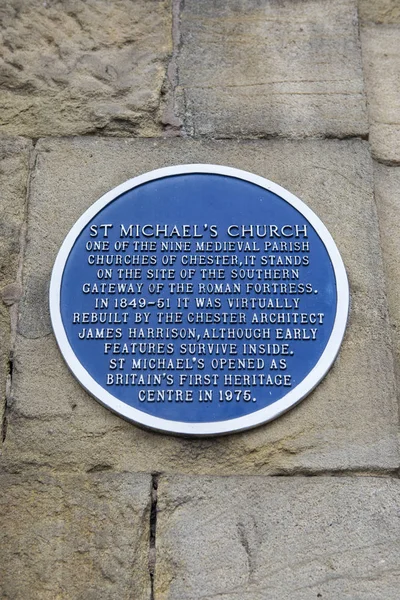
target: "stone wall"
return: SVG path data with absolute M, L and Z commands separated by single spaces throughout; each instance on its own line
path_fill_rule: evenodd
M 400 4 L 394 0 L 283 0 L 10 0 L 1 3 L 0 124 L 1 237 L 0 242 L 0 372 L 2 439 L 0 486 L 0 596 L 6 600 L 104 599 L 163 600 L 217 599 L 232 600 L 396 600 L 399 595 L 400 555 L 398 413 L 396 390 L 400 376 L 400 243 Z M 86 394 L 68 370 L 56 346 L 49 319 L 48 288 L 52 265 L 63 239 L 77 218 L 102 194 L 127 179 L 157 167 L 191 162 L 219 163 L 251 171 L 275 181 L 300 197 L 317 213 L 333 235 L 345 263 L 351 287 L 351 314 L 343 346 L 333 369 L 310 396 L 280 419 L 248 432 L 210 439 L 186 439 L 145 431 L 115 416 Z

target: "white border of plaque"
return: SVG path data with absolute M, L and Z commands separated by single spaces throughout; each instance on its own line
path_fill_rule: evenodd
M 50 286 L 50 311 L 53 328 L 60 350 L 71 371 L 86 390 L 105 406 L 121 416 L 137 424 L 159 431 L 175 434 L 201 436 L 210 436 L 246 430 L 275 419 L 306 397 L 319 383 L 331 367 L 339 351 L 345 331 L 349 308 L 349 286 L 344 265 L 335 243 L 328 230 L 311 209 L 295 196 L 280 186 L 260 176 L 235 168 L 206 164 L 189 164 L 157 169 L 131 179 L 118 186 L 101 197 L 79 218 L 65 239 L 57 256 L 52 274 Z M 70 346 L 62 321 L 60 309 L 60 293 L 63 274 L 68 257 L 78 237 L 87 224 L 108 204 L 122 194 L 138 186 L 157 179 L 175 175 L 196 173 L 217 174 L 244 180 L 271 191 L 285 200 L 302 214 L 310 223 L 325 245 L 333 267 L 336 280 L 337 302 L 336 315 L 331 335 L 325 348 L 316 365 L 300 383 L 283 397 L 267 407 L 238 418 L 222 421 L 199 423 L 180 422 L 153 416 L 132 407 L 116 398 L 99 384 L 85 369 Z

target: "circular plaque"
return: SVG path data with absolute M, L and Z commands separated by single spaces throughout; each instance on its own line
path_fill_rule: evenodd
M 300 401 L 322 380 L 336 358 L 345 331 L 349 302 L 349 290 L 344 265 L 333 239 L 319 218 L 299 198 L 268 180 L 237 169 L 212 165 L 185 165 L 160 169 L 131 179 L 104 195 L 83 214 L 68 234 L 57 256 L 50 285 L 51 318 L 58 345 L 71 371 L 88 392 L 114 412 L 138 424 L 161 431 L 187 435 L 214 435 L 244 430 L 272 420 Z

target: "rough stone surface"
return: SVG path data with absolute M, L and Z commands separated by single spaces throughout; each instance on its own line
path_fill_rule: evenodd
M 185 0 L 181 16 L 181 48 L 178 60 L 178 80 L 177 96 L 181 105 L 181 114 L 186 117 L 186 128 L 190 133 L 215 137 L 261 137 L 267 135 L 292 136 L 296 137 L 326 135 L 332 137 L 367 134 L 367 123 L 360 52 L 357 28 L 356 6 L 352 0 L 304 0 L 300 2 L 273 0 L 233 0 L 229 3 L 222 0 Z
M 257 478 L 196 478 L 183 477 L 161 480 L 159 487 L 155 600 L 195 600 L 199 598 L 233 600 L 310 600 L 315 598 L 349 600 L 398 600 L 400 553 L 398 542 L 400 527 L 398 504 L 400 489 L 399 481 L 371 478 L 273 478 L 269 480 Z
M 19 299 L 15 289 L 19 287 L 16 281 L 20 255 L 20 235 L 25 213 L 26 185 L 27 187 L 30 142 L 20 139 L 2 139 L 0 143 L 0 188 L 1 192 L 0 209 L 0 423 L 2 423 L 8 372 L 8 365 L 11 348 L 10 316 L 8 307 Z
M 400 390 L 400 308 L 398 299 L 400 294 L 400 274 L 398 268 L 400 261 L 400 250 L 398 242 L 398 235 L 400 219 L 400 168 L 375 164 L 374 172 L 375 176 L 375 192 L 381 231 L 381 240 L 386 276 L 389 311 L 392 328 L 392 336 L 394 344 L 395 364 L 397 374 L 398 390 Z
M 400 384 L 400 258 L 398 227 L 400 216 L 400 1 L 391 0 L 0 0 L 0 599 L 7 600 L 398 600 L 400 590 L 398 403 Z M 207 439 L 187 439 L 146 431 L 114 415 L 86 393 L 68 369 L 58 349 L 49 318 L 48 291 L 51 269 L 64 237 L 83 212 L 105 192 L 134 175 L 167 165 L 199 162 L 225 164 L 265 176 L 298 195 L 315 211 L 331 232 L 344 259 L 352 291 L 349 324 L 338 359 L 321 384 L 295 408 L 273 422 L 244 433 Z
M 363 21 L 370 22 L 388 24 L 400 24 L 400 3 L 396 0 L 358 0 L 359 12 L 360 19 Z
M 53 0 L 45 2 L 41 0 L 11 0 L 0 4 L 0 83 L 0 133 L 24 135 L 35 137 L 46 135 L 67 135 L 92 132 L 115 135 L 137 135 L 150 136 L 159 134 L 161 127 L 158 112 L 168 56 L 171 51 L 171 29 L 170 0 L 118 0 L 111 2 L 104 0 Z
M 399 57 L 400 37 L 400 27 L 372 25 L 362 27 L 362 43 L 367 95 L 370 121 L 370 140 L 373 156 L 378 159 L 390 163 L 400 163 L 400 61 Z
M 220 474 L 294 472 L 299 470 L 362 469 L 392 469 L 398 465 L 396 438 L 397 410 L 394 388 L 393 368 L 375 204 L 373 200 L 372 166 L 366 141 L 252 141 L 248 142 L 169 140 L 125 140 L 76 139 L 38 142 L 35 174 L 32 180 L 24 288 L 14 371 L 13 402 L 10 410 L 3 466 L 14 471 L 53 467 L 85 470 L 104 465 L 116 470 Z M 86 394 L 69 371 L 56 346 L 49 321 L 47 291 L 53 261 L 65 235 L 84 210 L 106 191 L 127 179 L 156 167 L 189 162 L 221 163 L 250 170 L 279 183 L 303 199 L 322 219 L 338 244 L 348 271 L 352 296 L 352 306 L 348 330 L 338 359 L 326 378 L 307 399 L 278 420 L 249 432 L 213 439 L 189 440 L 148 432 L 124 421 L 100 405 Z
M 76 599 L 95 600 L 99 599 L 146 600 L 150 597 L 150 581 L 147 566 L 149 542 L 150 477 L 145 475 L 92 473 L 81 475 L 20 477 L 16 476 L 3 476 L 0 481 L 1 490 L 0 507 L 1 530 L 0 557 L 0 597 L 9 600 L 33 600 Z

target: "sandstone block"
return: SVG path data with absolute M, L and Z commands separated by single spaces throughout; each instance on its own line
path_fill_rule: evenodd
M 392 469 L 398 466 L 397 437 L 397 409 L 383 270 L 376 212 L 373 196 L 372 166 L 367 142 L 358 141 L 241 141 L 143 140 L 109 141 L 86 139 L 39 141 L 35 175 L 31 187 L 28 240 L 24 267 L 25 279 L 14 371 L 13 402 L 10 413 L 3 465 L 9 470 L 34 469 L 48 465 L 83 471 L 104 463 L 114 470 L 157 472 L 229 474 L 296 472 L 300 470 L 355 469 Z M 56 346 L 49 321 L 47 291 L 52 265 L 64 237 L 79 216 L 102 194 L 130 177 L 167 164 L 192 163 L 198 162 L 220 163 L 249 170 L 279 183 L 303 199 L 321 218 L 336 240 L 349 274 L 352 298 L 349 326 L 339 358 L 325 379 L 308 398 L 278 420 L 249 432 L 212 439 L 184 439 L 145 431 L 115 416 L 87 395 L 70 373 Z
M 166 62 L 171 49 L 170 0 L 118 0 L 111 3 L 106 0 L 73 0 L 50 2 L 39 0 L 11 0 L 0 7 L 1 38 L 0 65 L 0 78 L 2 90 L 0 94 L 0 133 L 16 134 L 38 137 L 45 135 L 69 135 L 92 132 L 114 135 L 158 135 L 161 129 L 158 113 L 161 91 L 166 71 Z
M 375 164 L 375 192 L 380 224 L 382 248 L 386 275 L 389 311 L 392 328 L 392 334 L 394 345 L 396 371 L 398 379 L 400 385 L 400 309 L 398 300 L 400 292 L 400 278 L 398 267 L 400 260 L 400 251 L 398 241 L 398 232 L 400 220 L 400 168 Z
M 359 14 L 361 21 L 388 24 L 400 24 L 400 6 L 397 0 L 358 0 Z
M 367 124 L 360 51 L 354 0 L 285 2 L 261 0 L 235 0 L 228 3 L 221 0 L 186 0 L 181 15 L 181 48 L 178 60 L 179 83 L 176 96 L 180 99 L 182 116 L 186 116 L 186 128 L 190 133 L 215 137 L 261 137 L 266 135 L 299 137 L 324 135 L 338 138 L 350 135 L 364 135 L 367 131 Z
M 2 208 L 0 225 L 1 229 L 0 248 L 0 289 L 14 282 L 19 261 L 20 241 L 19 237 L 22 223 L 24 218 L 25 202 L 29 163 L 29 153 L 31 145 L 27 140 L 6 138 L 0 141 L 0 177 L 2 194 L 1 203 Z
M 95 600 L 99 598 L 128 600 L 148 600 L 150 593 L 148 565 L 149 527 L 150 477 L 145 475 L 115 474 L 103 472 L 72 476 L 68 475 L 23 477 L 17 476 L 3 476 L 0 483 L 2 492 L 0 502 L 1 535 L 0 554 L 0 597 L 16 600 L 52 600 L 59 598 Z
M 0 140 L 0 178 L 1 200 L 0 225 L 0 418 L 2 423 L 5 398 L 6 381 L 8 372 L 8 364 L 11 348 L 11 341 L 10 316 L 8 307 L 19 300 L 19 287 L 16 282 L 20 256 L 20 236 L 25 214 L 25 203 L 29 161 L 30 143 L 22 139 L 10 139 Z
M 398 540 L 400 529 L 398 510 L 399 481 L 374 478 L 242 478 L 171 478 L 160 480 L 157 528 L 157 556 L 155 586 L 155 600 L 198 600 L 200 591 L 203 598 L 223 598 L 227 600 L 309 600 L 313 598 L 351 600 L 395 600 L 398 596 L 398 574 L 400 563 Z
M 373 156 L 382 161 L 396 164 L 400 162 L 400 63 L 399 59 L 400 27 L 388 26 L 369 25 L 362 28 L 362 37 L 363 55 L 370 120 L 370 140 Z

